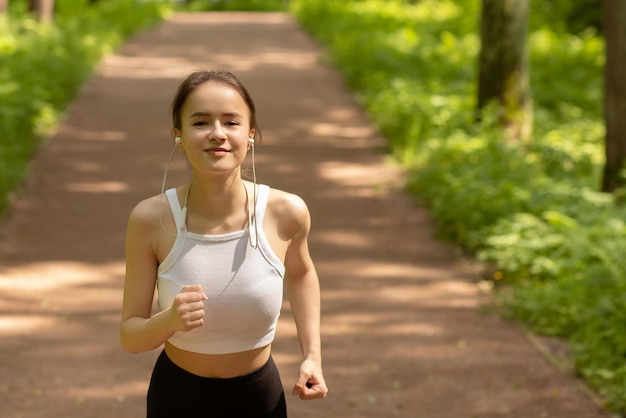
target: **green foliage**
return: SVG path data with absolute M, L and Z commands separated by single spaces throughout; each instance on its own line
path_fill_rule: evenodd
M 560 32 L 565 31 L 572 33 L 581 33 L 590 29 L 602 29 L 602 0 L 552 0 L 548 1 L 540 0 L 532 0 L 531 5 L 533 12 L 531 23 L 533 28 L 539 28 L 543 27 Z
M 383 1 L 379 0 L 298 0 L 291 7 L 303 26 L 327 47 L 329 60 L 340 68 L 346 80 L 388 141 L 391 153 L 405 166 L 409 175 L 408 190 L 430 209 L 441 237 L 453 241 L 498 270 L 494 276 L 514 290 L 502 293 L 505 309 L 543 333 L 568 338 L 574 346 L 578 369 L 607 401 L 611 409 L 626 415 L 626 335 L 623 331 L 626 320 L 626 225 L 626 209 L 617 205 L 611 195 L 598 192 L 604 156 L 603 148 L 602 91 L 603 43 L 594 30 L 572 31 L 572 20 L 562 21 L 557 13 L 584 8 L 586 0 L 533 3 L 529 44 L 534 110 L 534 138 L 526 142 L 505 142 L 493 127 L 497 118 L 495 109 L 488 108 L 479 126 L 474 123 L 479 2 L 464 0 Z
M 602 101 L 602 72 L 604 61 L 604 41 L 592 32 L 587 32 L 579 36 L 564 34 L 560 34 L 546 30 L 537 30 L 529 36 L 530 57 L 531 61 L 531 79 L 533 99 L 538 109 L 550 111 L 552 117 L 558 117 L 558 122 L 571 120 L 587 114 L 595 119 L 600 117 Z
M 57 0 L 57 12 L 54 23 L 44 24 L 27 15 L 21 3 L 9 2 L 12 7 L 9 14 L 0 17 L 0 60 L 3 64 L 0 68 L 0 131 L 4 133 L 0 137 L 0 213 L 5 210 L 11 194 L 26 172 L 28 161 L 49 129 L 55 125 L 60 115 L 102 56 L 109 53 L 126 38 L 161 19 L 168 9 L 166 3 L 157 1 L 137 2 L 130 0 L 111 0 L 98 2 L 95 6 L 89 6 L 85 0 Z
M 562 241 L 555 248 L 562 254 L 555 257 L 558 264 L 547 280 L 537 283 L 532 275 L 516 288 L 514 300 L 508 301 L 512 312 L 532 325 L 537 331 L 550 335 L 569 338 L 574 347 L 576 364 L 580 374 L 606 399 L 608 407 L 622 414 L 626 412 L 626 402 L 623 389 L 626 379 L 626 335 L 623 330 L 626 319 L 626 266 L 623 261 L 626 245 L 625 210 L 611 216 L 604 215 L 593 225 L 572 224 L 566 234 L 559 234 L 558 230 L 550 225 L 543 225 L 544 232 Z M 538 242 L 542 241 L 542 231 L 537 229 L 529 231 Z M 532 257 L 534 252 L 528 252 L 528 256 Z
M 480 247 L 485 235 L 483 230 L 505 214 L 531 210 L 532 192 L 524 186 L 531 182 L 540 188 L 545 181 L 541 176 L 535 176 L 536 170 L 528 159 L 519 157 L 521 150 L 519 145 L 505 143 L 498 138 L 481 136 L 473 138 L 461 133 L 446 138 L 445 143 L 436 138 L 426 142 L 419 150 L 419 159 L 416 163 L 417 170 L 413 171 L 408 189 L 421 197 L 435 215 L 441 236 L 474 250 Z M 463 213 L 459 213 L 459 208 L 464 208 Z
M 404 1 L 325 1 L 305 0 L 293 2 L 293 9 L 302 24 L 327 46 L 333 61 L 342 71 L 348 84 L 358 92 L 363 103 L 385 135 L 393 142 L 392 147 L 395 155 L 401 158 L 413 155 L 419 140 L 440 135 L 447 135 L 459 128 L 467 128 L 472 119 L 472 82 L 475 70 L 472 60 L 478 49 L 478 39 L 475 33 L 475 23 L 465 15 L 478 12 L 474 1 L 446 2 L 423 0 L 412 5 Z
M 287 10 L 289 1 L 287 0 L 193 0 L 178 6 L 182 9 L 192 11 L 283 11 Z

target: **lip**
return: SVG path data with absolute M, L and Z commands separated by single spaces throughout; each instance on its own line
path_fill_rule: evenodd
M 219 155 L 224 154 L 230 152 L 227 149 L 219 147 L 213 147 L 215 148 L 210 148 L 205 150 L 206 152 Z

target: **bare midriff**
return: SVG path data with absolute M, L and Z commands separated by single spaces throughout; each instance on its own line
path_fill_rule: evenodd
M 174 364 L 186 371 L 198 376 L 212 378 L 229 378 L 246 375 L 259 369 L 266 364 L 270 356 L 271 346 L 269 345 L 248 351 L 225 354 L 205 354 L 192 352 L 180 349 L 168 342 L 165 342 L 165 351 Z

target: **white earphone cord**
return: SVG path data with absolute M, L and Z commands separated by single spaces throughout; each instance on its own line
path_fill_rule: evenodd
M 163 178 L 161 191 L 159 199 L 159 219 L 161 226 L 166 233 L 173 236 L 178 235 L 175 233 L 173 234 L 167 231 L 163 223 L 162 216 L 162 201 L 165 189 L 166 182 L 169 165 L 172 159 L 176 149 L 176 144 L 175 144 L 166 163 L 166 167 Z
M 253 184 L 253 192 L 254 212 L 255 210 L 254 219 L 254 239 L 250 233 L 250 243 L 252 247 L 256 249 L 258 244 L 258 225 L 256 217 L 257 201 L 257 183 L 255 165 L 255 148 L 253 140 L 251 143 L 251 149 L 252 153 L 251 158 L 252 162 Z M 249 226 L 252 227 L 251 222 L 249 219 Z M 249 207 L 249 213 L 251 216 L 251 211 Z

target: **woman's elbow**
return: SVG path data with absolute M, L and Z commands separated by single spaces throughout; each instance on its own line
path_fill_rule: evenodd
M 130 343 L 123 333 L 120 333 L 120 344 L 123 349 L 128 352 L 132 354 L 136 354 L 140 352 L 134 345 Z
M 146 350 L 142 350 L 137 344 L 136 341 L 132 337 L 132 335 L 129 335 L 129 330 L 125 328 L 123 324 L 120 330 L 119 339 L 121 347 L 126 351 L 132 354 L 136 354 Z

